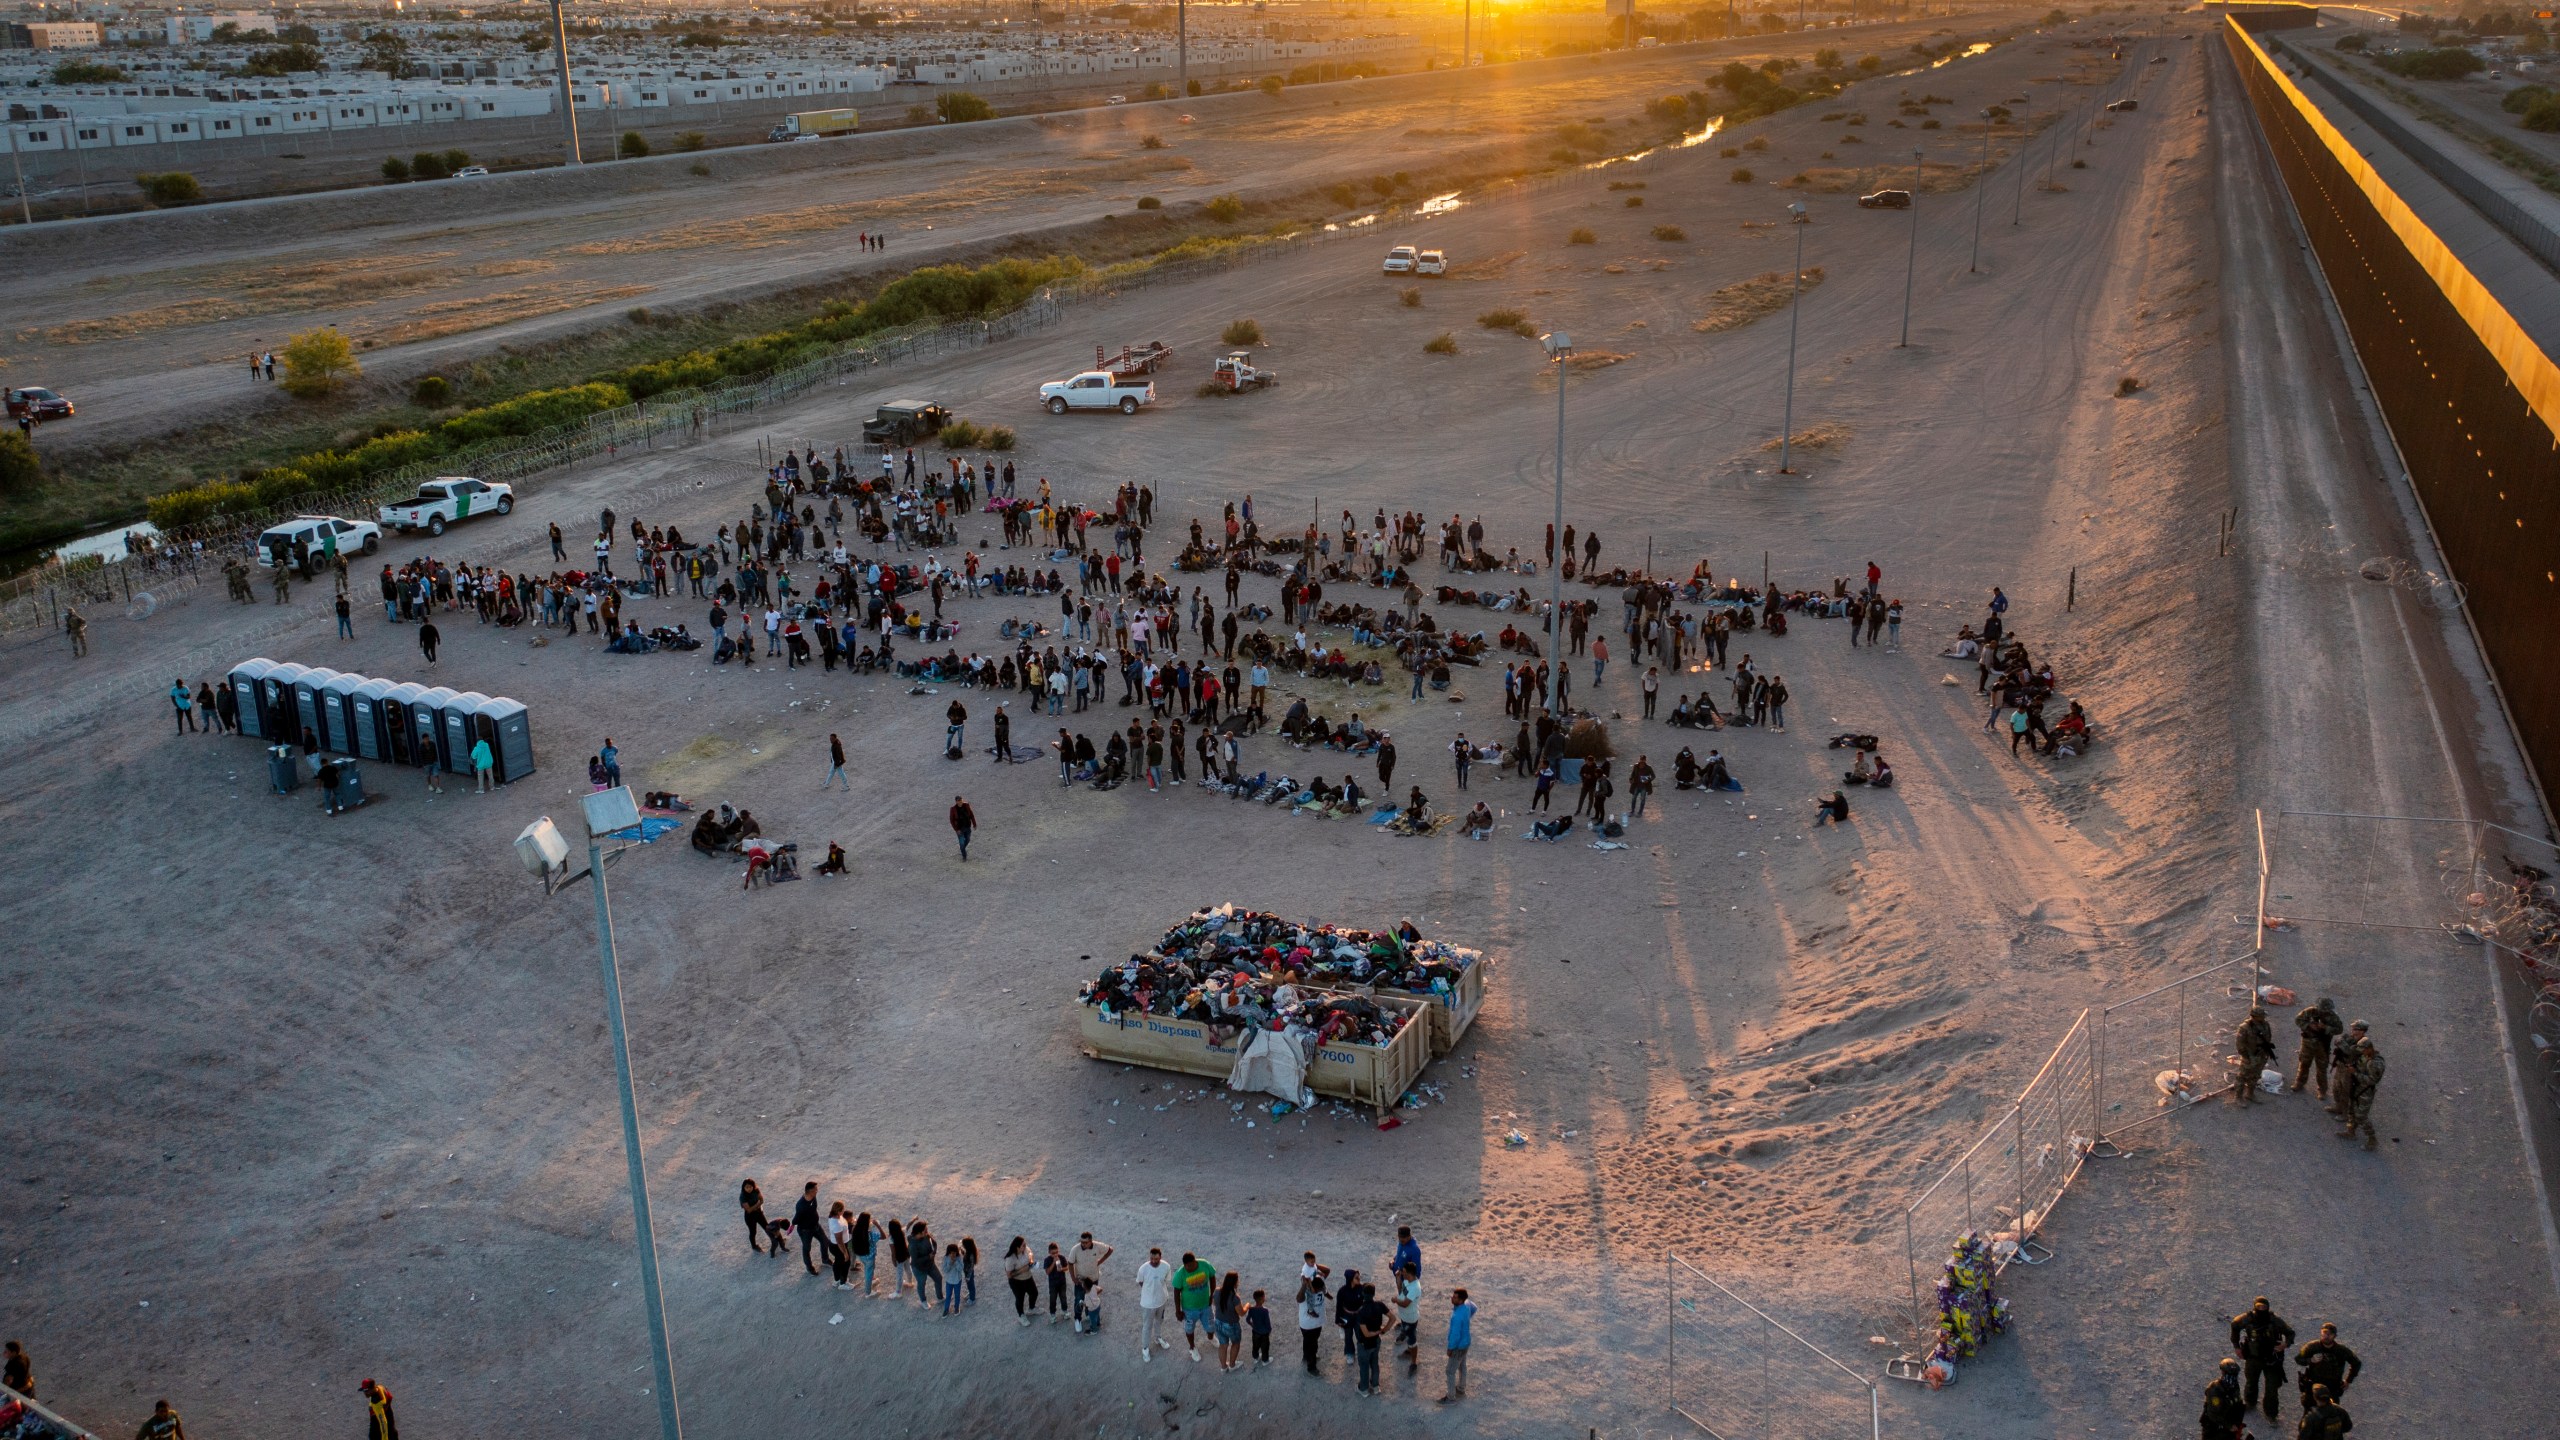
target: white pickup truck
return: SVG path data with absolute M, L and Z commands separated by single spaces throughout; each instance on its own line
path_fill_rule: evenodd
M 507 514 L 512 510 L 511 486 L 464 477 L 441 477 L 422 484 L 416 497 L 381 507 L 380 524 L 402 532 L 422 528 L 440 537 L 449 523 L 486 513 Z
M 1135 414 L 1140 407 L 1154 403 L 1156 397 L 1153 382 L 1140 378 L 1122 378 L 1102 369 L 1080 373 L 1066 380 L 1045 383 L 1040 388 L 1041 401 L 1052 414 L 1063 414 L 1073 409 L 1118 409 L 1125 414 Z

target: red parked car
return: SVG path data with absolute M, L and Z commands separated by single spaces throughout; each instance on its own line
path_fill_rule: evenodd
M 72 402 L 52 391 L 41 387 L 11 388 L 6 393 L 6 413 L 13 419 L 24 417 L 40 421 L 71 417 L 76 412 Z

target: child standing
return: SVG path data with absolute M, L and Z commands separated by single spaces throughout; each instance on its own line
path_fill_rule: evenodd
M 1251 1305 L 1246 1312 L 1247 1327 L 1251 1336 L 1251 1354 L 1254 1365 L 1258 1368 L 1268 1365 L 1270 1358 L 1270 1345 L 1272 1329 L 1271 1315 L 1266 1303 L 1265 1291 L 1258 1289 L 1253 1292 Z

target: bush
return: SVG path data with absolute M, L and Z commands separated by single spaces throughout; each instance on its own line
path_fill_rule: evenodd
M 1418 287 L 1406 287 L 1399 291 L 1400 303 L 1407 308 L 1419 308 L 1423 305 L 1422 292 Z
M 2508 91 L 2501 101 L 2501 108 L 2508 113 L 2521 115 L 2530 109 L 2534 103 L 2553 93 L 2546 87 L 2534 84 L 2525 84 Z
M 1642 208 L 1645 204 L 1645 197 L 1638 195 L 1628 195 L 1623 202 L 1624 207 L 1629 209 Z
M 1492 330 L 1507 330 L 1524 337 L 1535 338 L 1537 330 L 1524 313 L 1515 309 L 1501 308 L 1482 313 L 1476 318 L 1480 327 Z
M 2380 57 L 2378 63 L 2391 72 L 2407 78 L 2431 80 L 2457 80 L 2486 69 L 2485 62 L 2475 53 L 2459 46 L 2409 51 Z
M 707 136 L 701 131 L 685 131 L 678 134 L 674 140 L 674 149 L 679 152 L 695 152 L 705 149 L 707 145 Z
M 964 91 L 955 91 L 936 97 L 935 113 L 943 123 L 959 123 L 981 121 L 993 118 L 995 114 L 994 107 L 984 99 Z
M 331 394 L 362 374 L 348 338 L 334 328 L 321 328 L 292 335 L 280 354 L 287 370 L 283 385 L 288 392 L 305 399 L 318 399 Z
M 1239 196 L 1232 194 L 1216 196 L 1206 203 L 1205 212 L 1210 218 L 1221 223 L 1234 223 L 1242 218 L 1245 212 L 1245 205 Z
M 423 408 L 432 409 L 442 408 L 450 402 L 453 387 L 447 378 L 437 375 L 428 375 L 420 378 L 413 384 L 412 395 L 413 403 Z
M 1872 73 L 1881 69 L 1883 63 L 1879 57 L 1871 54 L 1861 57 L 1857 63 L 1857 68 L 1862 71 Z
M 1729 178 L 1731 183 L 1742 184 L 1752 183 L 1754 179 L 1754 172 L 1747 168 L 1737 168 L 1730 172 Z
M 1150 133 L 1142 136 L 1139 143 L 1141 148 L 1145 150 L 1160 150 L 1165 148 L 1165 143 L 1159 135 Z
M 626 311 L 626 318 L 634 325 L 645 326 L 651 324 L 655 318 L 651 310 L 644 306 L 636 306 Z
M 1200 97 L 1203 93 L 1203 85 L 1201 81 L 1195 79 L 1187 82 L 1187 95 L 1191 97 Z
M 1150 210 L 1158 210 L 1162 208 L 1162 201 L 1158 196 L 1140 196 L 1136 202 L 1136 208 L 1143 211 Z
M 946 423 L 939 433 L 940 442 L 948 449 L 980 448 L 988 436 L 985 428 L 964 418 L 956 418 Z
M 1817 49 L 1814 56 L 1814 66 L 1819 69 L 1838 69 L 1842 63 L 1842 53 L 1836 48 L 1825 47 Z
M 1458 353 L 1458 346 L 1453 334 L 1445 331 L 1426 342 L 1423 348 L 1427 354 L 1452 355 Z
M 136 174 L 135 182 L 151 204 L 157 207 L 168 207 L 197 203 L 203 199 L 202 189 L 193 175 L 185 172 Z
M 411 158 L 410 167 L 413 177 L 419 180 L 432 180 L 449 178 L 450 171 L 440 152 L 419 152 Z
M 1341 208 L 1347 209 L 1355 207 L 1359 204 L 1360 198 L 1357 188 L 1347 182 L 1334 184 L 1327 189 L 1326 194 Z
M 27 437 L 15 429 L 0 430 L 0 492 L 17 493 L 31 489 L 41 482 L 42 473 L 40 457 Z
M 1240 318 L 1229 323 L 1221 332 L 1222 343 L 1232 346 L 1250 346 L 1264 343 L 1264 333 L 1258 322 L 1251 318 Z
M 709 177 L 712 173 L 711 167 L 705 162 L 697 161 L 688 167 L 688 172 L 697 177 Z
M 1009 427 L 999 425 L 989 427 L 986 433 L 985 442 L 989 449 L 1002 452 L 1008 452 L 1014 449 L 1017 442 L 1016 433 Z
M 623 386 L 607 382 L 593 382 L 577 386 L 529 392 L 512 400 L 466 412 L 438 426 L 435 432 L 446 444 L 457 447 L 485 440 L 527 434 L 630 404 L 633 398 Z
M 934 108 L 919 103 L 910 105 L 903 113 L 905 121 L 910 124 L 921 124 L 934 122 L 936 118 Z
M 2362 53 L 2367 49 L 2368 37 L 2361 33 L 2352 33 L 2336 41 L 2334 48 L 2339 51 L 2353 53 Z
M 1612 191 L 1640 191 L 1648 188 L 1648 182 L 1642 181 L 1611 181 L 1607 188 Z
M 1681 242 L 1686 240 L 1685 232 L 1681 227 L 1670 225 L 1654 226 L 1650 234 L 1658 241 L 1671 242 Z
M 65 60 L 56 64 L 50 73 L 51 83 L 62 85 L 105 84 L 121 82 L 132 78 L 123 68 L 111 64 L 81 60 Z
M 1941 122 L 1933 118 L 1922 121 L 1920 128 L 1924 130 L 1936 130 L 1942 128 Z
M 396 183 L 407 182 L 411 177 L 411 171 L 407 162 L 395 156 L 387 158 L 381 163 L 380 172 L 387 182 Z
M 440 154 L 450 172 L 457 172 L 471 164 L 467 152 L 457 149 L 449 149 Z
M 2560 97 L 2547 95 L 2530 106 L 2523 114 L 2520 122 L 2523 128 L 2542 133 L 2560 132 Z
M 1258 88 L 1268 96 L 1276 97 L 1280 95 L 1284 87 L 1284 83 L 1280 77 L 1275 75 L 1267 75 L 1260 80 Z
M 1754 151 L 1766 151 L 1769 147 L 1769 140 L 1764 136 L 1755 136 L 1744 144 L 1743 148 Z
M 1568 240 L 1568 245 L 1596 245 L 1596 235 L 1591 229 L 1578 227 L 1569 233 Z
M 2127 376 L 2120 379 L 2117 390 L 2118 396 L 2130 396 L 2136 394 L 2144 388 L 2142 383 L 2137 377 Z
M 621 135 L 617 149 L 621 158 L 639 158 L 648 156 L 651 152 L 651 146 L 644 136 L 636 130 L 627 130 Z

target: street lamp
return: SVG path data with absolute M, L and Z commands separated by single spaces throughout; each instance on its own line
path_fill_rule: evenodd
M 1983 156 L 1977 181 L 1977 211 L 1972 260 L 1969 264 L 1969 273 L 1978 273 L 1979 251 L 1984 198 L 1987 192 L 1990 155 L 1991 133 L 1997 122 L 1991 109 L 1986 108 L 1982 113 L 1986 121 L 1984 140 Z
M 1565 709 L 1565 688 L 1561 609 L 1561 583 L 1565 549 L 1563 538 L 1563 513 L 1565 458 L 1564 420 L 1566 378 L 1574 348 L 1568 333 L 1558 330 L 1540 337 L 1545 354 L 1555 363 L 1558 394 L 1553 528 L 1557 549 L 1548 557 L 1551 579 L 1551 603 L 1548 618 L 1548 631 L 1556 679 L 1551 695 L 1552 710 L 1561 719 Z
M 589 840 L 588 876 L 592 877 L 606 1008 L 618 1082 L 620 1108 L 643 1291 L 651 1334 L 662 1440 L 681 1440 L 681 1426 L 657 1260 L 621 996 L 605 870 L 629 845 L 604 850 L 604 840 L 640 826 L 637 803 L 626 785 L 583 797 Z M 524 829 L 514 846 L 527 870 L 542 879 L 548 894 L 577 877 L 565 875 L 568 843 L 546 815 Z
M 1810 224 L 1806 207 L 1802 202 L 1792 202 L 1787 209 L 1796 228 L 1796 249 L 1790 309 L 1790 338 L 1784 414 L 1782 425 L 1782 454 L 1779 474 L 1791 474 L 1792 398 L 1796 365 L 1802 288 L 1804 227 Z
M 1907 348 L 1912 304 L 1914 279 L 1916 274 L 1917 202 L 1924 166 L 1922 149 L 1914 148 L 1915 175 L 1912 190 L 1912 215 L 1906 273 L 1906 293 L 1901 338 L 1897 348 Z
M 552 0 L 551 6 L 558 71 L 558 88 L 567 166 L 582 165 L 569 71 L 569 60 L 562 0 Z

